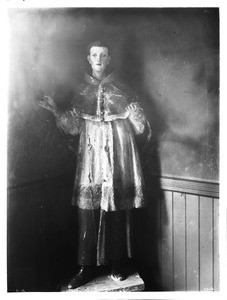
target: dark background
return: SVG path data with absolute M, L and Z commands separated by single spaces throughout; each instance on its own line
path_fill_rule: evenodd
M 62 134 L 56 127 L 53 115 L 39 107 L 38 103 L 44 94 L 54 97 L 60 106 L 64 106 L 72 97 L 74 88 L 87 67 L 86 58 L 86 47 L 89 42 L 101 38 L 106 40 L 112 48 L 112 65 L 140 97 L 147 117 L 151 124 L 153 135 L 147 149 L 143 150 L 144 142 L 141 138 L 137 140 L 141 152 L 151 209 L 141 213 L 146 215 L 144 227 L 149 235 L 148 245 L 145 251 L 141 245 L 147 241 L 147 236 L 143 236 L 138 242 L 138 266 L 146 282 L 148 290 L 159 290 L 158 277 L 159 270 L 157 252 L 158 243 L 157 236 L 159 221 L 156 211 L 160 200 L 164 203 L 158 178 L 152 175 L 189 178 L 217 181 L 219 176 L 219 18 L 218 9 L 213 8 L 139 9 L 75 9 L 9 9 L 10 31 L 10 73 L 8 135 L 8 285 L 9 291 L 22 290 L 55 290 L 58 283 L 75 270 L 76 237 L 76 211 L 70 206 L 71 190 L 76 161 L 74 154 L 68 147 L 78 141 Z M 145 264 L 151 269 L 145 270 Z

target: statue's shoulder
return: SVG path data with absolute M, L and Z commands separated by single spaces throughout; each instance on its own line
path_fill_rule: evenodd
M 118 76 L 114 83 L 115 87 L 123 93 L 129 97 L 135 97 L 136 95 L 136 94 L 126 81 L 125 81 L 119 76 Z
M 91 85 L 82 78 L 80 78 L 75 82 L 74 87 L 74 95 L 71 105 L 76 108 L 81 109 L 86 105 L 89 98 L 90 91 L 91 87 Z
M 82 80 L 79 80 L 75 85 L 75 93 L 78 94 L 83 94 L 84 91 L 88 88 L 89 84 L 86 82 Z

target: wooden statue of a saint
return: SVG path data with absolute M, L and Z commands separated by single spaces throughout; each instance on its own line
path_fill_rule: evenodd
M 113 280 L 121 281 L 125 279 L 124 269 L 122 267 L 122 260 L 126 257 L 133 258 L 132 210 L 147 206 L 144 191 L 144 182 L 140 160 L 135 139 L 135 135 L 143 134 L 146 130 L 150 136 L 149 124 L 139 103 L 139 98 L 120 79 L 116 72 L 107 73 L 111 57 L 110 49 L 106 44 L 96 40 L 88 46 L 88 61 L 91 67 L 91 74 L 85 73 L 84 81 L 75 87 L 75 97 L 69 108 L 63 111 L 59 109 L 52 97 L 45 96 L 39 105 L 55 114 L 56 126 L 61 128 L 66 134 L 79 135 L 79 144 L 77 150 L 77 164 L 74 182 L 72 204 L 78 207 L 78 226 L 79 230 L 78 251 L 78 263 L 80 270 L 70 281 L 67 285 L 67 289 L 74 289 L 88 282 L 94 277 L 97 266 L 111 264 L 111 276 Z

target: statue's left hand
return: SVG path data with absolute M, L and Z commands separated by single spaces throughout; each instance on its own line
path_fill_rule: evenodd
M 142 109 L 137 102 L 136 102 L 129 104 L 126 108 L 126 109 L 128 112 L 130 116 L 140 116 L 142 111 Z

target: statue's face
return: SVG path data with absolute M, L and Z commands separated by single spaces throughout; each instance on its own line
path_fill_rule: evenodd
M 96 72 L 104 72 L 110 60 L 110 56 L 108 54 L 108 49 L 105 47 L 101 47 L 95 46 L 90 49 L 90 54 L 87 58 L 89 62 L 91 65 L 93 71 Z

